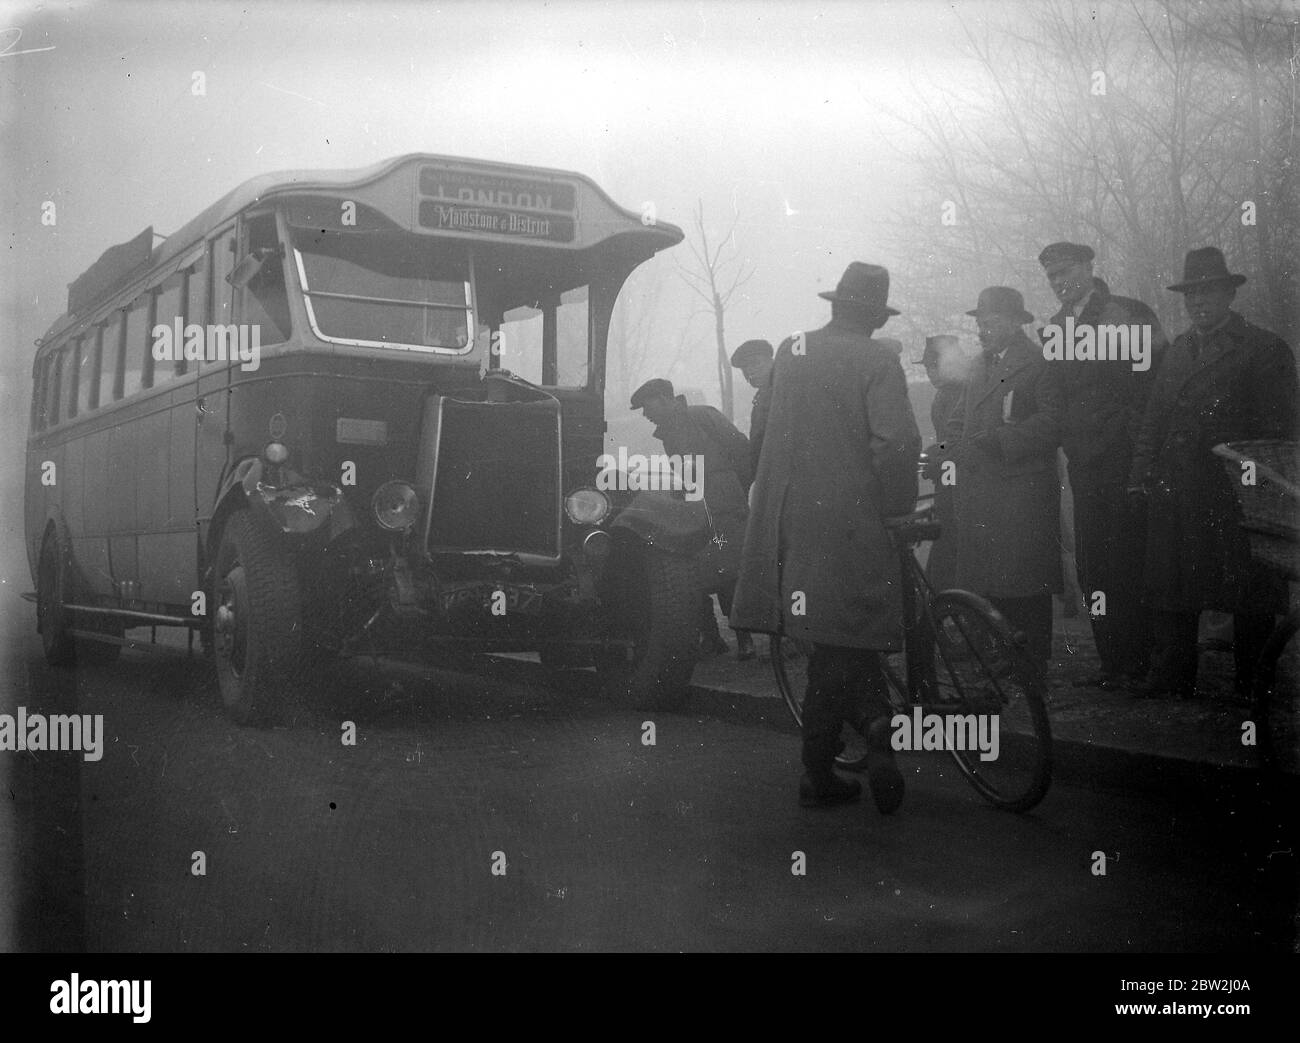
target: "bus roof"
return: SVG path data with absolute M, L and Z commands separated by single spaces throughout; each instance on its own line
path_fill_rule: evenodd
M 655 220 L 645 224 L 640 215 L 619 206 L 587 176 L 569 171 L 425 153 L 409 153 L 362 168 L 329 170 L 305 169 L 276 172 L 253 177 L 233 189 L 150 250 L 151 229 L 108 250 L 70 285 L 68 310 L 54 322 L 39 343 L 45 345 L 90 317 L 107 299 L 133 281 L 179 261 L 185 253 L 237 214 L 273 197 L 294 194 L 331 193 L 362 188 L 380 180 L 404 164 L 425 163 L 450 170 L 496 178 L 529 177 L 570 180 L 587 187 L 620 227 L 611 229 L 612 234 L 635 232 L 648 238 L 648 255 L 681 241 L 684 233 L 674 224 Z

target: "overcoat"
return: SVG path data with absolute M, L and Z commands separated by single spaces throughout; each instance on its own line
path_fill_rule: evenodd
M 1062 445 L 1068 461 L 1071 486 L 1076 490 L 1091 486 L 1107 486 L 1122 491 L 1130 470 L 1133 445 L 1150 391 L 1168 346 L 1157 317 L 1147 305 L 1136 299 L 1112 294 L 1103 279 L 1094 278 L 1094 288 L 1073 328 L 1108 326 L 1149 328 L 1151 353 L 1146 370 L 1134 370 L 1130 361 L 1063 360 L 1052 363 L 1060 368 L 1063 398 Z M 1067 310 L 1063 308 L 1049 321 L 1064 328 Z
M 1203 341 L 1191 329 L 1176 338 L 1156 379 L 1135 447 L 1130 484 L 1147 490 L 1149 527 L 1144 582 L 1154 607 L 1168 611 L 1198 611 L 1207 607 L 1229 612 L 1285 612 L 1285 582 L 1251 561 L 1248 539 L 1239 526 L 1241 514 L 1227 469 L 1211 448 L 1228 440 L 1296 439 L 1298 394 L 1295 357 L 1286 342 L 1231 311 L 1227 322 Z
M 1063 405 L 1059 370 L 1043 358 L 1042 349 L 1022 333 L 998 361 L 988 355 L 974 364 L 952 432 L 957 435 L 950 454 L 956 463 L 955 482 L 956 513 L 958 520 L 956 586 L 986 596 L 1013 598 L 1062 592 L 1059 497 L 1056 457 Z
M 735 581 L 748 518 L 748 490 L 753 478 L 748 440 L 717 408 L 706 405 L 688 405 L 680 394 L 674 401 L 674 408 L 654 430 L 669 455 L 703 456 L 702 488 L 704 501 L 709 509 L 713 525 L 713 538 L 701 559 L 709 573 L 704 589 L 710 593 Z
M 800 355 L 788 337 L 776 353 L 758 473 L 731 620 L 733 627 L 787 635 L 834 646 L 882 650 L 901 648 L 901 602 L 898 558 L 882 518 L 910 512 L 915 507 L 920 437 L 899 358 L 860 329 L 834 319 L 826 327 L 800 336 Z

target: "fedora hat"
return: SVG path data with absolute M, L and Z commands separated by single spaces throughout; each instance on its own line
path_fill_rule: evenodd
M 1189 250 L 1185 257 L 1183 280 L 1167 288 L 1177 293 L 1186 293 L 1191 290 L 1225 282 L 1234 288 L 1247 282 L 1246 276 L 1229 272 L 1223 253 L 1218 248 L 1210 246 Z
M 1013 288 L 1002 286 L 987 287 L 980 292 L 976 308 L 965 313 L 976 318 L 989 314 L 1001 315 L 1015 320 L 1022 325 L 1033 321 L 1034 316 L 1025 309 L 1022 294 Z
M 925 345 L 922 356 L 912 360 L 918 364 L 923 364 L 932 359 L 937 361 L 943 354 L 957 350 L 958 346 L 958 338 L 953 335 L 937 335 L 925 337 Z
M 861 307 L 883 316 L 899 315 L 898 311 L 887 306 L 889 286 L 889 274 L 887 268 L 856 261 L 850 263 L 843 274 L 835 290 L 819 292 L 819 296 L 827 300 Z

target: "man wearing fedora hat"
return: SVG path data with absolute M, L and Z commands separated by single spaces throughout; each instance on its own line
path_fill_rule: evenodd
M 1257 660 L 1273 624 L 1273 615 L 1286 609 L 1285 581 L 1252 560 L 1231 480 L 1212 446 L 1230 441 L 1296 438 L 1298 390 L 1295 358 L 1289 346 L 1277 336 L 1248 322 L 1230 307 L 1245 276 L 1230 272 L 1221 250 L 1204 246 L 1186 254 L 1183 280 L 1168 288 L 1182 295 L 1191 327 L 1175 340 L 1158 375 L 1139 430 L 1129 482 L 1131 495 L 1147 510 L 1149 532 L 1143 580 L 1156 613 L 1152 677 L 1146 695 L 1191 697 L 1196 692 L 1198 619 L 1202 609 L 1213 608 L 1234 614 L 1235 681 L 1240 694 L 1250 692 Z
M 755 474 L 756 472 L 770 396 L 770 383 L 774 354 L 772 346 L 767 340 L 751 339 L 741 344 L 731 356 L 730 363 L 735 368 L 739 368 L 748 383 L 756 389 L 752 404 L 749 434 L 751 461 Z
M 890 710 L 879 654 L 901 648 L 902 610 L 897 559 L 883 519 L 913 510 L 917 491 L 916 463 L 920 440 L 899 358 L 872 336 L 897 311 L 887 306 L 889 277 L 885 268 L 853 261 L 834 290 L 820 295 L 831 302 L 832 321 L 821 329 L 785 339 L 776 352 L 771 382 L 771 399 L 732 615 L 734 627 L 775 634 L 812 643 L 803 719 L 801 805 L 825 806 L 857 799 L 862 786 L 832 771 L 845 721 L 868 739 L 867 772 L 873 798 L 882 814 L 898 809 L 904 788 L 890 745 Z
M 1062 408 L 1059 371 L 1053 368 L 1022 328 L 1034 318 L 1024 307 L 1022 294 L 1013 288 L 997 286 L 981 290 L 976 308 L 966 313 L 977 320 L 982 354 L 965 389 L 951 457 L 955 460 L 956 513 L 959 519 L 956 585 L 985 596 L 1007 619 L 1013 629 L 1024 633 L 1030 656 L 1044 674 L 1050 658 L 1052 634 L 1052 595 L 1063 591 L 1059 538 L 1059 487 L 1056 466 Z
M 1090 326 L 1096 339 L 1098 327 L 1148 327 L 1151 331 L 1152 359 L 1149 368 L 1138 371 L 1125 362 L 1065 359 L 1050 363 L 1060 369 L 1064 408 L 1062 438 L 1073 502 L 1076 568 L 1087 600 L 1095 591 L 1105 594 L 1105 612 L 1089 613 L 1102 671 L 1083 684 L 1101 688 L 1134 688 L 1147 674 L 1152 636 L 1151 614 L 1142 592 L 1141 573 L 1146 541 L 1146 514 L 1132 510 L 1126 494 L 1134 440 L 1166 343 L 1156 314 L 1140 300 L 1112 294 L 1106 282 L 1093 274 L 1094 249 L 1084 244 L 1058 241 L 1043 248 L 1038 259 L 1061 307 L 1048 324 L 1063 329 L 1070 318 L 1076 330 Z

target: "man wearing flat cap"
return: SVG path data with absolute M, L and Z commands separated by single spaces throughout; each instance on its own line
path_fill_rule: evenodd
M 1132 511 L 1126 494 L 1134 441 L 1156 373 L 1165 353 L 1166 341 L 1155 313 L 1141 301 L 1111 293 L 1105 281 L 1093 275 L 1094 249 L 1084 244 L 1057 242 L 1043 248 L 1038 258 L 1061 307 L 1047 324 L 1065 330 L 1070 319 L 1076 332 L 1088 326 L 1096 343 L 1098 327 L 1150 327 L 1151 355 L 1149 368 L 1136 371 L 1128 360 L 1054 359 L 1048 364 L 1060 370 L 1064 408 L 1062 436 L 1073 500 L 1076 569 L 1088 604 L 1097 591 L 1105 594 L 1105 613 L 1089 614 L 1102 671 L 1082 684 L 1102 688 L 1134 689 L 1147 675 L 1152 636 L 1151 614 L 1140 583 L 1146 543 L 1145 513 Z
M 751 410 L 749 437 L 751 460 L 754 473 L 756 473 L 770 399 L 770 384 L 774 353 L 772 346 L 767 340 L 751 339 L 741 344 L 731 356 L 730 362 L 733 367 L 740 369 L 747 382 L 756 389 Z
M 1191 327 L 1176 338 L 1157 377 L 1138 435 L 1130 478 L 1131 494 L 1147 508 L 1149 530 L 1143 581 L 1155 610 L 1155 644 L 1151 682 L 1146 695 L 1190 697 L 1195 693 L 1197 669 L 1197 625 L 1201 610 L 1211 608 L 1234 614 L 1235 681 L 1241 695 L 1251 690 L 1256 662 L 1272 627 L 1274 614 L 1287 610 L 1285 581 L 1252 560 L 1231 478 L 1212 447 L 1225 441 L 1296 439 L 1298 390 L 1295 358 L 1287 343 L 1245 319 L 1230 307 L 1245 276 L 1230 272 L 1220 250 L 1205 246 L 1186 254 L 1183 280 L 1168 288 L 1182 295 Z
M 683 396 L 675 395 L 672 383 L 661 378 L 646 382 L 633 393 L 630 404 L 656 426 L 654 433 L 668 454 L 703 457 L 703 496 L 713 520 L 714 536 L 703 562 L 707 574 L 704 578 L 701 617 L 701 633 L 721 645 L 714 650 L 725 651 L 713 614 L 712 595 L 716 594 L 725 615 L 729 613 L 748 516 L 748 491 L 753 479 L 748 440 L 718 409 L 707 405 L 688 405 Z M 754 658 L 752 640 L 747 633 L 738 633 L 738 658 Z
M 1059 371 L 1045 361 L 1041 349 L 1024 333 L 1023 326 L 1033 320 L 1018 290 L 997 286 L 981 290 L 976 308 L 966 313 L 976 319 L 982 351 L 965 389 L 951 457 L 956 461 L 956 511 L 959 521 L 956 586 L 985 596 L 1026 640 L 1028 653 L 1044 675 L 1050 659 L 1052 634 L 1052 595 L 1063 591 L 1059 541 L 1059 487 L 1056 466 L 1062 408 Z
M 887 306 L 889 275 L 883 267 L 856 262 L 849 265 L 835 290 L 820 295 L 831 302 L 831 322 L 823 328 L 786 338 L 777 349 L 771 381 L 771 399 L 732 617 L 733 626 L 812 643 L 804 708 L 800 804 L 819 807 L 858 799 L 862 786 L 832 771 L 846 721 L 867 737 L 867 770 L 873 798 L 882 814 L 898 809 L 904 786 L 890 747 L 890 709 L 879 655 L 902 647 L 902 610 L 897 557 L 883 519 L 914 510 L 917 488 L 916 466 L 920 440 L 899 358 L 872 336 L 897 311 Z

